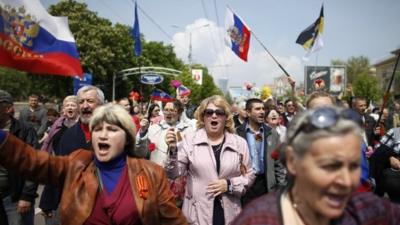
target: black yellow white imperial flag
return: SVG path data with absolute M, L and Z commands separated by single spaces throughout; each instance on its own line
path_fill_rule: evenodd
M 323 7 L 322 5 L 319 18 L 312 24 L 303 31 L 301 32 L 296 41 L 296 43 L 302 45 L 307 52 L 305 58 L 310 54 L 321 49 L 323 46 L 322 35 L 324 27 L 324 18 Z

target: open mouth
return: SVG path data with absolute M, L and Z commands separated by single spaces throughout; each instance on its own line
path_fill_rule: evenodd
M 99 150 L 104 151 L 108 150 L 110 147 L 110 145 L 105 143 L 100 143 L 98 144 Z
M 92 113 L 91 111 L 82 111 L 82 114 L 86 116 L 89 115 L 93 114 Z
M 213 126 L 217 126 L 219 123 L 216 121 L 211 121 L 211 125 Z
M 326 194 L 327 197 L 330 205 L 334 207 L 340 207 L 344 205 L 348 197 L 348 195 L 344 194 Z

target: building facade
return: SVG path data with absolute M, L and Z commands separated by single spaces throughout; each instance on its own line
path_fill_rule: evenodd
M 385 91 L 386 91 L 392 75 L 396 61 L 398 54 L 400 54 L 400 48 L 391 52 L 392 55 L 389 56 L 384 59 L 379 61 L 372 66 L 374 66 L 376 71 L 376 75 L 379 81 L 381 89 Z M 395 95 L 399 95 L 400 93 L 400 66 L 399 64 L 396 70 L 395 78 L 393 81 L 391 88 L 391 92 Z

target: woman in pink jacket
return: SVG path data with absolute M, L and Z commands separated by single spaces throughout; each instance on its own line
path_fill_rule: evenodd
M 187 134 L 176 148 L 176 135 L 173 130 L 169 131 L 166 136 L 166 140 L 170 147 L 172 153 L 167 171 L 171 178 L 186 175 L 187 179 L 186 190 L 182 210 L 190 224 L 207 225 L 219 225 L 230 224 L 235 217 L 241 210 L 241 205 L 240 198 L 245 193 L 247 188 L 252 184 L 255 178 L 254 170 L 252 170 L 248 147 L 246 141 L 234 133 L 234 127 L 233 116 L 230 111 L 230 107 L 226 100 L 220 96 L 212 96 L 202 101 L 195 114 L 197 121 L 198 130 L 196 132 Z M 172 150 L 177 148 L 177 152 Z

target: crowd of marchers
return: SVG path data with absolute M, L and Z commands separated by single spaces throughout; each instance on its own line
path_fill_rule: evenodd
M 39 201 L 39 207 L 47 225 L 111 224 L 115 225 L 192 224 L 204 225 L 251 224 L 302 224 L 306 225 L 349 224 L 396 224 L 400 217 L 400 100 L 393 99 L 394 104 L 384 109 L 371 109 L 365 96 L 352 96 L 346 102 L 324 92 L 312 92 L 303 103 L 293 94 L 291 98 L 279 102 L 272 96 L 265 100 L 253 96 L 231 104 L 222 96 L 211 96 L 194 105 L 190 101 L 190 91 L 177 92 L 176 100 L 165 102 L 154 101 L 146 103 L 127 97 L 108 102 L 100 88 L 89 85 L 79 89 L 76 95 L 66 96 L 60 107 L 47 107 L 39 102 L 39 95 L 29 95 L 29 105 L 16 113 L 13 98 L 6 90 L 0 90 L 0 204 L 0 225 L 34 225 L 35 201 Z M 39 199 L 37 193 L 39 184 L 45 185 Z M 294 87 L 294 80 L 288 80 Z

